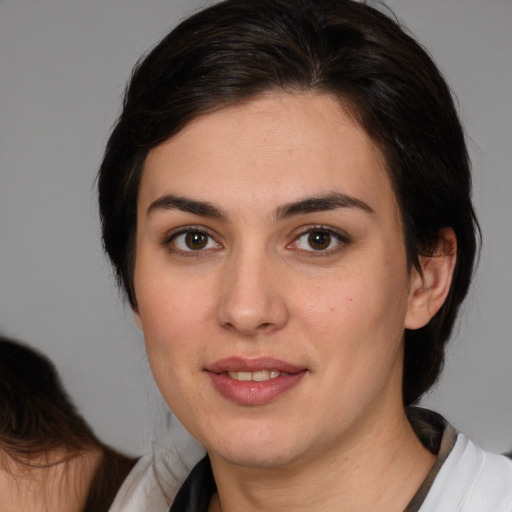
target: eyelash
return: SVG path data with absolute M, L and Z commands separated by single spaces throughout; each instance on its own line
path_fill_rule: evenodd
M 346 233 L 324 225 L 305 226 L 286 247 L 288 249 L 296 249 L 302 254 L 311 257 L 319 257 L 333 254 L 337 252 L 352 241 Z M 166 235 L 162 242 L 162 244 L 169 252 L 186 256 L 197 256 L 208 251 L 214 250 L 222 247 L 212 232 L 203 226 L 196 226 L 192 225 L 179 228 L 179 229 Z M 328 235 L 329 241 L 327 248 L 313 249 L 315 248 L 305 249 L 295 247 L 302 237 L 314 235 L 313 234 Z M 207 236 L 206 246 L 195 249 L 183 249 L 175 246 L 176 239 L 181 236 L 194 235 Z M 207 247 L 213 241 L 218 247 Z M 335 247 L 328 247 L 333 243 L 333 239 L 336 243 Z
M 170 252 L 186 256 L 197 256 L 204 252 L 212 250 L 212 248 L 187 249 L 183 249 L 173 246 L 175 243 L 177 238 L 184 235 L 194 234 L 199 235 L 204 235 L 208 239 L 206 243 L 208 244 L 212 241 L 218 246 L 222 246 L 216 240 L 214 235 L 207 229 L 203 226 L 196 226 L 192 225 L 183 227 L 166 235 L 161 244 Z
M 301 253 L 306 255 L 309 257 L 318 257 L 330 255 L 336 253 L 351 242 L 350 237 L 344 232 L 325 225 L 316 225 L 304 227 L 301 231 L 287 247 L 294 245 L 302 238 L 306 236 L 310 236 L 313 234 L 321 234 L 330 236 L 329 246 L 333 241 L 337 241 L 335 247 L 320 249 L 303 249 L 297 248 Z

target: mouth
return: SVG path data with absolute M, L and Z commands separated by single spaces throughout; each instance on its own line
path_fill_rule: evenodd
M 261 357 L 253 359 L 240 357 L 228 357 L 230 358 L 221 359 L 206 367 L 204 370 L 215 373 L 224 373 L 229 375 L 236 380 L 256 380 L 261 377 L 264 380 L 275 378 L 283 374 L 294 374 L 306 370 L 305 367 L 274 358 L 268 357 Z
M 215 390 L 224 398 L 241 405 L 263 405 L 274 401 L 297 386 L 308 372 L 307 368 L 302 367 L 279 360 L 269 358 L 247 359 L 235 357 L 220 360 L 204 369 L 209 376 Z
M 269 380 L 274 379 L 282 375 L 290 375 L 276 370 L 259 370 L 254 372 L 240 371 L 236 372 L 234 371 L 226 372 L 227 375 L 232 379 L 239 381 L 245 381 L 264 382 Z

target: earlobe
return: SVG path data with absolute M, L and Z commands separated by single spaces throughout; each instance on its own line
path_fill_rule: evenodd
M 409 302 L 405 322 L 405 329 L 418 329 L 426 325 L 442 306 L 449 292 L 456 262 L 457 242 L 455 234 L 452 228 L 443 228 L 439 233 L 437 244 L 435 249 L 430 256 L 420 256 L 421 272 L 417 269 L 412 269 L 411 276 Z

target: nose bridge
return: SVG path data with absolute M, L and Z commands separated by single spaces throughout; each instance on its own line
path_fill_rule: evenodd
M 284 296 L 280 291 L 275 280 L 278 270 L 278 263 L 265 247 L 258 247 L 256 243 L 238 247 L 232 251 L 227 259 L 223 277 L 222 290 L 218 307 L 218 318 L 221 325 L 232 328 L 243 334 L 248 335 L 271 331 L 281 327 L 286 323 L 288 314 Z

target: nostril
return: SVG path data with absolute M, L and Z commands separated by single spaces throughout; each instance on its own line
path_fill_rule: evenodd
M 256 289 L 252 286 L 245 289 L 242 285 L 226 287 L 224 294 L 220 297 L 216 307 L 216 318 L 219 324 L 225 328 L 233 329 L 246 335 L 265 334 L 282 327 L 287 322 L 288 312 L 284 301 L 272 288 Z

